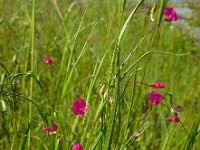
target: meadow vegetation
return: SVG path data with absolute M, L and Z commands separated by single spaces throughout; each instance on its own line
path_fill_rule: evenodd
M 125 0 L 48 0 L 44 1 L 28 0 L 18 0 L 12 1 L 0 0 L 0 97 L 0 149 L 24 150 L 29 149 L 42 149 L 103 150 L 130 150 L 134 149 L 161 150 L 200 149 L 200 115 L 199 111 L 200 107 L 199 99 L 200 93 L 200 50 L 196 43 L 200 42 L 191 32 L 200 25 L 199 14 L 199 1 L 186 5 L 193 9 L 193 18 L 185 19 L 189 24 L 189 29 L 184 29 L 179 17 L 173 20 L 166 20 L 167 16 L 163 14 L 165 8 L 172 8 L 181 7 L 180 3 L 173 3 L 167 0 L 160 1 L 140 0 L 129 1 Z

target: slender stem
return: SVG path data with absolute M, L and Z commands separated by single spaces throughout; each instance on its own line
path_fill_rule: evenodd
M 150 115 L 157 107 L 154 107 L 149 113 L 144 120 L 139 126 L 139 128 L 141 128 L 149 117 Z M 130 141 L 134 136 L 134 133 L 121 148 L 120 150 L 122 150 Z M 141 135 L 144 131 L 151 123 L 141 132 Z
M 9 73 L 6 67 L 0 62 L 0 67 L 3 68 L 4 71 L 8 74 Z
M 128 134 L 127 130 L 128 131 L 129 122 L 132 112 L 135 101 L 135 97 L 136 87 L 136 82 L 134 82 L 134 85 L 132 93 L 131 103 L 128 114 L 127 122 L 125 128 L 125 135 L 123 139 L 123 144 L 127 138 Z M 135 74 L 135 79 L 134 80 L 136 81 L 137 74 Z M 123 145 L 122 145 L 120 150 L 123 148 Z
M 140 124 L 139 128 L 141 128 L 149 117 L 150 115 L 157 107 L 154 107 L 149 113 L 146 117 L 144 121 Z
M 138 138 L 133 139 L 134 136 L 136 135 L 134 133 L 127 141 L 120 149 L 121 150 L 131 141 L 132 138 L 133 140 L 133 142 Z M 153 123 L 149 123 L 144 129 L 144 130 L 141 131 L 140 135 L 144 133 L 143 132 Z
M 162 105 L 168 109 L 170 110 L 170 106 L 169 108 L 166 104 L 162 103 L 160 104 Z
M 180 121 L 180 123 L 184 130 L 187 135 L 188 136 L 189 136 L 188 132 L 185 127 L 183 123 Z
M 59 16 L 59 20 L 60 18 L 63 22 L 63 18 L 62 13 L 61 13 L 56 0 L 53 0 L 53 3 Z
M 120 67 L 120 70 L 124 67 L 127 62 L 133 54 L 137 48 L 141 45 L 142 41 L 151 33 L 154 28 L 152 29 L 143 36 L 142 38 L 137 44 L 131 51 L 126 58 Z
M 142 84 L 147 86 L 151 86 L 150 85 L 142 82 L 135 81 L 133 82 L 128 82 L 128 84 L 133 84 L 137 83 Z
M 32 0 L 32 13 L 31 28 L 31 71 L 34 71 L 34 59 L 35 55 L 34 57 L 35 51 L 35 0 Z M 31 100 L 33 97 L 33 78 L 31 78 L 30 89 L 30 94 L 29 96 Z M 32 103 L 29 103 L 29 124 L 30 124 L 32 117 Z M 31 133 L 31 129 L 29 129 L 28 136 L 28 149 L 30 149 Z
M 121 77 L 122 79 L 134 66 L 144 58 L 150 54 L 155 54 L 153 53 L 157 54 L 168 55 L 179 56 L 183 56 L 191 54 L 190 52 L 181 54 L 171 53 L 167 52 L 155 51 L 149 51 L 145 53 L 140 57 L 133 63 L 129 66 Z

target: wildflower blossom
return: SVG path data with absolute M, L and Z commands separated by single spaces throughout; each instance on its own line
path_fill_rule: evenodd
M 53 124 L 52 126 L 45 128 L 43 128 L 43 132 L 45 133 L 49 133 L 50 135 L 55 134 L 56 134 L 58 127 L 58 125 L 57 124 Z
M 46 63 L 44 64 L 52 64 L 53 63 L 53 59 L 48 57 L 49 56 L 45 56 L 44 62 Z
M 178 17 L 176 13 L 174 8 L 166 7 L 164 10 L 163 14 L 164 14 L 166 18 L 165 17 L 165 21 L 170 22 L 178 20 Z
M 84 150 L 83 146 L 80 144 L 73 144 L 72 149 L 73 150 Z
M 94 44 L 95 43 L 97 42 L 97 38 L 96 37 L 92 37 L 91 40 Z
M 166 121 L 174 123 L 179 123 L 180 121 L 179 117 L 175 116 L 174 117 L 168 118 L 167 117 Z
M 156 106 L 160 103 L 162 102 L 162 94 L 161 94 L 157 92 L 154 92 L 154 91 L 150 93 L 149 98 L 150 102 L 154 105 Z
M 163 83 L 159 83 L 157 80 L 156 82 L 150 85 L 152 87 L 156 89 L 163 88 L 165 87 L 165 84 Z
M 86 103 L 83 99 L 79 98 L 73 103 L 72 108 L 73 112 L 77 115 L 80 115 L 81 118 L 84 117 L 84 114 L 89 111 L 88 110 L 86 107 Z

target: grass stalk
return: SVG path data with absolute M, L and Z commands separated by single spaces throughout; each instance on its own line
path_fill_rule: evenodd
M 32 12 L 31 27 L 31 71 L 34 71 L 34 66 L 35 50 L 35 0 L 32 0 Z M 30 94 L 29 96 L 31 100 L 33 97 L 33 78 L 31 78 L 30 83 Z M 29 103 L 29 124 L 31 124 L 32 116 L 32 103 Z M 29 128 L 28 137 L 28 149 L 32 148 L 31 147 L 31 128 Z
M 137 59 L 136 60 L 136 61 L 129 66 L 126 70 L 122 76 L 122 79 L 135 65 L 145 57 L 149 55 L 150 54 L 155 54 L 153 53 L 158 54 L 166 55 L 181 56 L 185 56 L 191 54 L 191 52 L 180 54 L 166 52 L 156 51 L 149 51 L 145 53 L 143 55 Z

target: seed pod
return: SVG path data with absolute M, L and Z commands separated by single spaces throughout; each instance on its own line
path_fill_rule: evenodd
M 178 105 L 174 105 L 174 110 L 176 110 L 178 112 L 183 112 L 185 110 L 182 106 Z
M 137 130 L 139 131 L 136 131 L 133 135 L 136 140 L 142 133 L 142 130 Z
M 100 98 L 101 97 L 103 97 L 105 92 L 104 90 L 105 86 L 106 85 L 102 85 L 102 86 L 99 91 Z
M 1 99 L 0 100 L 0 110 L 1 112 L 5 112 L 7 110 L 5 101 Z
M 111 105 L 112 105 L 113 101 L 112 97 L 111 95 L 108 99 L 108 104 Z
M 156 2 L 151 9 L 151 11 L 150 15 L 151 21 L 155 21 L 156 7 Z
M 17 66 L 18 62 L 16 55 L 14 55 L 12 60 L 13 64 L 16 64 Z

